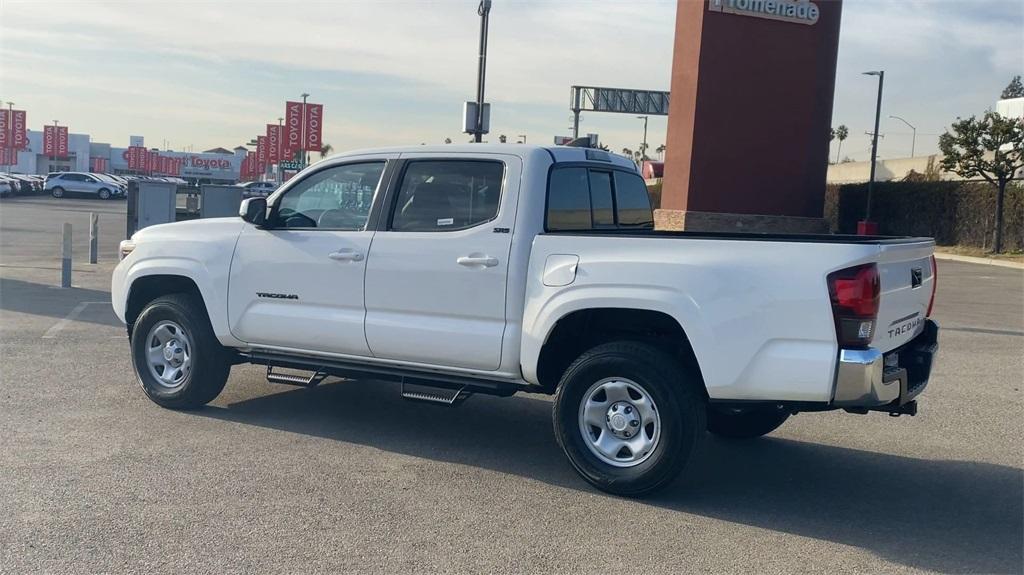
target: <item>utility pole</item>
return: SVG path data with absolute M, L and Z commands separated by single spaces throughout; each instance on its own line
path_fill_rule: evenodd
M 644 123 L 643 140 L 641 150 L 641 162 L 646 158 L 647 142 L 648 120 L 647 114 L 642 116 L 637 116 L 638 119 L 643 119 Z
M 878 77 L 878 86 L 874 130 L 872 136 L 871 161 L 867 197 L 867 203 L 864 220 L 858 223 L 858 233 L 862 235 L 872 235 L 877 233 L 877 225 L 870 221 L 871 211 L 871 202 L 875 177 L 877 158 L 877 150 L 882 99 L 884 76 L 884 71 L 869 71 L 862 74 Z
M 915 152 L 916 140 L 916 127 L 910 124 L 908 121 L 901 117 L 893 115 L 890 115 L 889 118 L 898 120 L 902 122 L 912 129 L 912 140 L 911 153 L 910 158 L 914 157 Z
M 308 165 L 308 151 L 304 149 L 306 138 L 305 130 L 306 126 L 305 116 L 307 99 L 309 95 L 308 93 L 302 93 L 301 95 L 303 104 L 302 113 L 302 117 L 301 142 L 300 142 L 302 157 L 303 159 L 302 164 L 303 168 Z
M 477 94 L 477 100 L 476 111 L 477 115 L 473 141 L 478 143 L 482 141 L 484 117 L 485 78 L 486 74 L 486 61 L 489 15 L 491 7 L 491 0 L 481 0 L 478 9 L 478 14 L 481 18 L 479 48 Z

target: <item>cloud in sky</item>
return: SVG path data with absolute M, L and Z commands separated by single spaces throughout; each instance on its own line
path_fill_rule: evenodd
M 32 128 L 56 119 L 99 140 L 124 145 L 129 134 L 145 134 L 150 145 L 213 147 L 245 142 L 282 114 L 283 101 L 306 91 L 326 106 L 325 139 L 339 149 L 467 138 L 459 132 L 461 102 L 474 97 L 478 31 L 477 0 L 321 2 L 221 1 L 154 2 L 64 2 L 4 0 L 0 12 L 0 96 L 28 109 Z M 885 114 L 902 115 L 919 127 L 918 150 L 934 149 L 937 135 L 956 116 L 979 112 L 992 105 L 1003 85 L 1024 67 L 1021 32 L 1024 26 L 1021 4 L 1014 0 L 984 2 L 849 0 L 845 2 L 834 118 L 850 127 L 851 137 L 844 145 L 844 155 L 864 158 L 873 111 L 874 83 L 859 71 L 886 68 Z M 494 0 L 490 34 L 487 93 L 492 106 L 492 136 L 527 134 L 531 142 L 550 143 L 552 135 L 569 133 L 569 85 L 590 84 L 668 90 L 675 15 L 675 1 Z M 630 115 L 584 114 L 581 131 L 598 133 L 615 150 L 638 147 L 643 125 Z M 882 157 L 909 151 L 909 129 L 891 120 L 883 121 Z M 664 142 L 665 118 L 651 118 L 649 141 L 652 148 Z

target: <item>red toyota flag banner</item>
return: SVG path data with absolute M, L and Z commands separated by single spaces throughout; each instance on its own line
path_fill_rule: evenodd
M 253 179 L 256 173 L 257 157 L 257 153 L 253 151 L 248 151 L 246 158 L 248 162 L 246 180 L 250 180 Z
M 0 148 L 0 166 L 11 166 L 17 164 L 17 158 L 18 150 L 11 148 Z
M 9 147 L 11 143 L 10 115 L 8 110 L 4 109 L 0 109 L 0 149 L 5 149 Z
M 16 149 L 21 149 L 26 148 L 28 143 L 27 134 L 27 125 L 26 112 L 23 110 L 13 110 L 9 119 L 11 126 L 11 135 L 10 139 L 11 143 L 9 147 Z
M 257 136 L 257 170 L 261 172 L 264 171 L 267 165 L 267 140 L 266 136 Z
M 148 151 L 148 157 L 147 168 L 149 172 L 154 173 L 159 169 L 159 153 L 155 151 Z
M 107 158 L 99 157 L 91 157 L 91 171 L 103 173 L 108 171 L 108 162 Z
M 281 140 L 280 133 L 282 127 L 274 124 L 266 124 L 267 152 L 267 158 L 269 163 L 274 164 L 281 160 Z
M 56 126 L 56 157 L 65 158 L 69 156 L 69 135 L 67 126 Z
M 310 151 L 320 151 L 322 147 L 323 106 L 323 104 L 306 104 L 304 124 L 305 126 L 305 140 L 303 149 Z
M 43 133 L 43 155 L 52 156 L 56 155 L 57 149 L 57 126 L 45 125 Z
M 302 134 L 304 119 L 303 108 L 303 104 L 300 102 L 286 101 L 284 145 L 290 151 L 292 155 L 297 151 L 303 148 L 303 141 Z

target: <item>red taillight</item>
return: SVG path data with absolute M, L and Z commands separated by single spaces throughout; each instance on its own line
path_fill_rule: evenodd
M 877 265 L 872 263 L 844 269 L 829 274 L 827 280 L 836 328 L 838 343 L 843 347 L 866 347 L 872 341 L 880 302 L 880 280 Z
M 934 304 L 937 286 L 937 263 L 935 257 L 931 255 L 932 280 L 932 289 L 929 304 L 927 310 L 926 317 L 931 317 Z

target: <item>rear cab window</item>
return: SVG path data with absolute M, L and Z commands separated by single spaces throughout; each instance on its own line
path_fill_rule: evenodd
M 603 165 L 585 166 L 572 165 L 560 167 L 556 165 L 549 175 L 545 229 L 549 231 L 561 231 L 607 229 L 653 229 L 653 215 L 645 183 L 636 173 Z

